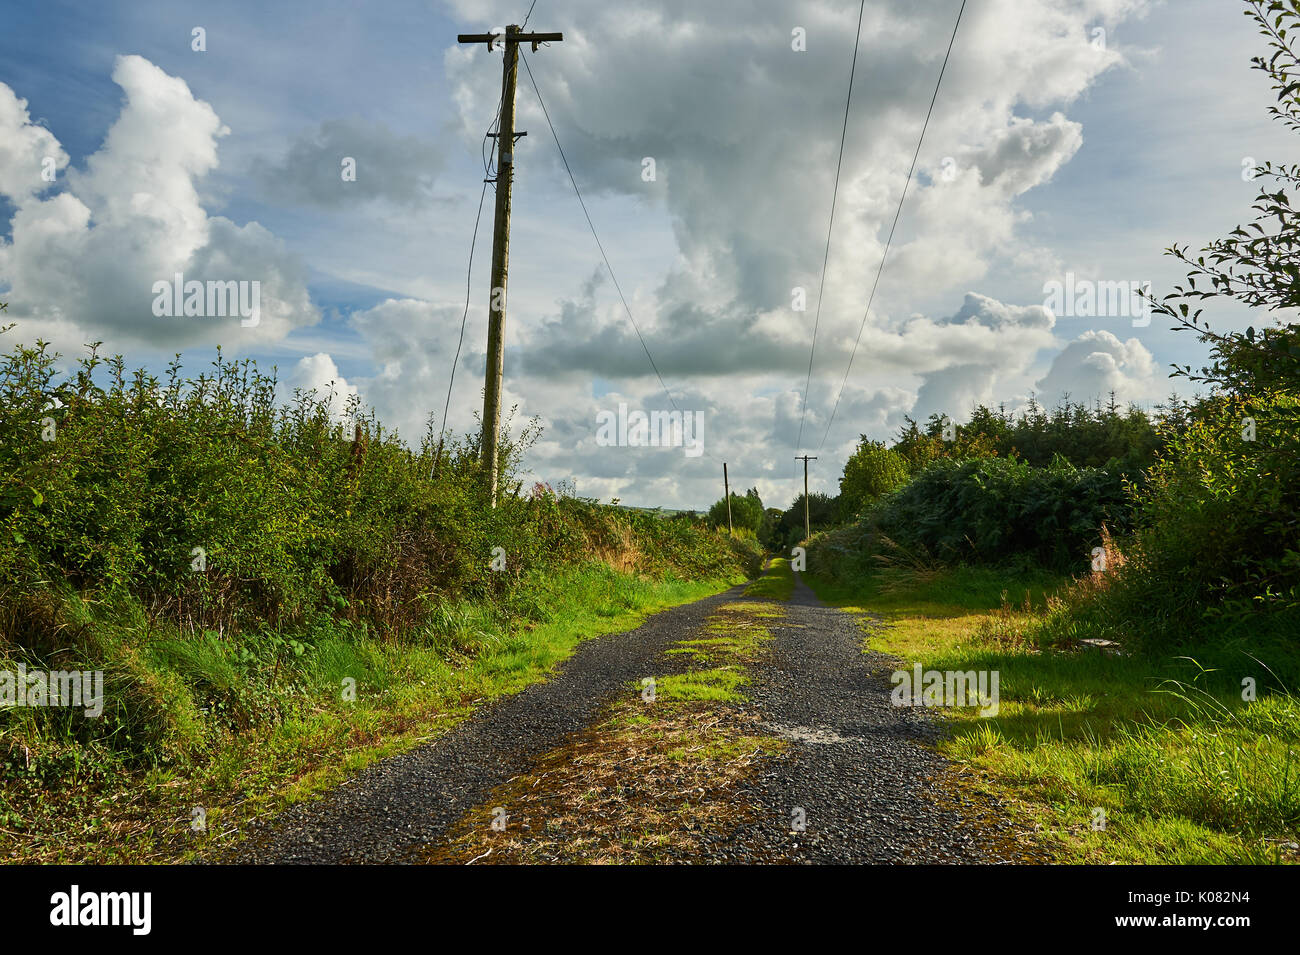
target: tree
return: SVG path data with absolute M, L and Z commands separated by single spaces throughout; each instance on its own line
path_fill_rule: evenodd
M 887 448 L 883 442 L 873 441 L 862 435 L 858 447 L 846 463 L 840 482 L 839 515 L 842 520 L 852 520 L 864 509 L 875 503 L 881 497 L 905 483 L 908 477 L 907 461 L 900 454 Z
M 764 512 L 762 503 L 756 488 L 752 488 L 742 497 L 734 492 L 730 493 L 732 526 L 737 529 L 744 528 L 752 531 L 757 535 L 763 522 Z M 725 497 L 718 500 L 709 510 L 708 521 L 715 526 L 726 527 L 728 518 L 727 511 L 727 501 Z
M 783 541 L 780 535 L 780 524 L 783 514 L 779 508 L 769 507 L 764 510 L 763 517 L 758 536 L 759 541 L 762 545 L 770 550 L 779 550 L 783 545 Z
M 1184 613 L 1247 616 L 1259 610 L 1300 610 L 1300 413 L 1300 326 L 1287 311 L 1300 306 L 1300 216 L 1290 198 L 1300 192 L 1300 167 L 1265 163 L 1253 170 L 1264 182 L 1253 206 L 1255 219 L 1192 255 L 1185 246 L 1172 245 L 1166 252 L 1188 266 L 1187 280 L 1162 299 L 1150 299 L 1156 313 L 1173 320 L 1175 330 L 1192 330 L 1210 349 L 1210 362 L 1198 370 L 1176 364 L 1172 375 L 1211 386 L 1211 396 L 1194 406 L 1186 427 L 1149 473 L 1149 486 L 1140 501 L 1140 561 L 1132 576 L 1166 593 L 1180 592 Z M 1300 62 L 1290 40 L 1300 28 L 1300 4 L 1246 0 L 1246 15 L 1254 19 L 1273 53 L 1252 59 L 1252 67 L 1269 75 L 1276 97 L 1269 114 L 1293 131 L 1300 132 Z M 1242 331 L 1212 329 L 1204 313 L 1203 303 L 1226 297 L 1255 310 L 1252 324 Z
M 910 473 L 914 474 L 924 469 L 931 461 L 946 457 L 961 459 L 993 457 L 997 454 L 992 438 L 969 426 L 952 426 L 953 441 L 946 440 L 944 434 L 948 420 L 944 415 L 934 413 L 927 420 L 925 428 L 921 429 L 913 418 L 905 416 L 906 426 L 901 430 L 892 450 L 901 455 L 907 463 Z
M 786 511 L 782 514 L 777 526 L 776 537 L 782 549 L 788 549 L 804 538 L 804 495 L 800 494 Z M 836 499 L 824 493 L 814 492 L 809 495 L 809 522 L 813 531 L 833 526 L 836 522 L 838 509 Z
M 1186 285 L 1178 286 L 1162 300 L 1150 300 L 1158 313 L 1174 320 L 1178 329 L 1195 331 L 1211 348 L 1211 364 L 1194 373 L 1190 366 L 1175 366 L 1174 376 L 1205 383 L 1234 394 L 1249 395 L 1281 390 L 1295 392 L 1300 384 L 1300 323 L 1279 318 L 1278 311 L 1300 307 L 1300 212 L 1293 207 L 1288 193 L 1300 193 L 1300 165 L 1284 166 L 1266 162 L 1253 171 L 1265 183 L 1254 202 L 1255 221 L 1204 247 L 1194 259 L 1186 246 L 1173 245 L 1166 251 L 1189 267 Z M 1293 131 L 1300 131 L 1300 63 L 1289 39 L 1300 27 L 1300 10 L 1293 4 L 1248 0 L 1246 15 L 1257 21 L 1259 32 L 1267 38 L 1273 55 L 1252 58 L 1252 68 L 1267 73 L 1278 96 L 1268 113 Z M 1268 314 L 1269 324 L 1238 331 L 1214 332 L 1194 304 L 1218 297 L 1229 297 Z

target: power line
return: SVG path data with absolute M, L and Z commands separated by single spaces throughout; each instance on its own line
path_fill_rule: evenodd
M 839 151 L 835 176 L 824 257 L 815 316 L 814 330 L 803 397 L 800 422 L 796 446 L 796 452 L 800 450 L 812 372 L 831 242 L 836 202 L 844 152 L 856 64 L 859 49 L 861 28 L 865 6 L 865 0 L 861 1 L 850 73 Z
M 533 0 L 521 25 L 521 30 L 525 28 L 536 4 L 537 0 Z
M 450 369 L 448 390 L 440 434 L 438 457 L 440 458 L 447 428 L 450 399 L 453 392 L 454 380 L 460 354 L 462 350 L 471 296 L 472 264 L 487 186 L 492 183 L 495 191 L 495 181 L 496 171 L 490 159 L 491 153 L 485 149 L 494 129 L 498 128 L 504 101 L 500 97 L 495 115 L 483 137 L 480 151 L 485 173 L 472 236 L 467 268 L 467 283 L 466 302 L 455 356 Z
M 521 50 L 520 55 L 532 84 L 565 168 L 586 219 L 623 306 L 649 362 L 674 409 L 680 411 L 669 389 L 652 356 L 644 338 L 634 318 L 590 216 L 549 114 L 526 57 Z
M 818 450 L 823 446 L 827 438 L 846 385 L 859 342 L 865 327 L 903 206 L 918 159 L 943 78 L 966 5 L 966 0 L 962 0 L 953 30 L 917 145 L 887 240 L 859 330 L 839 392 Z
M 499 127 L 499 123 L 502 105 L 499 99 L 498 108 L 496 114 L 484 135 L 481 145 L 481 158 L 483 163 L 485 177 L 489 180 L 494 180 L 496 175 L 491 151 L 487 147 L 488 141 Z
M 442 445 L 446 433 L 449 405 L 453 390 L 455 374 L 464 339 L 471 296 L 472 264 L 488 180 L 484 178 L 469 253 L 469 262 L 467 268 L 467 284 L 466 301 L 456 353 L 451 366 L 447 396 L 444 408 L 444 414 L 440 436 L 438 457 L 440 458 Z

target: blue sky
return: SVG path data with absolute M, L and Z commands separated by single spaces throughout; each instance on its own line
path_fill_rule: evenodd
M 175 350 L 197 369 L 216 347 L 277 365 L 284 384 L 356 393 L 408 439 L 442 406 L 464 305 L 467 254 L 483 174 L 479 148 L 500 91 L 499 56 L 456 46 L 455 34 L 518 21 L 527 5 L 459 0 L 359 5 L 324 3 L 41 3 L 8 10 L 0 47 L 0 97 L 9 96 L 0 160 L 0 283 L 17 326 L 9 340 L 49 339 L 67 355 L 94 338 L 138 365 L 160 368 Z M 1268 82 L 1248 65 L 1262 45 L 1234 0 L 970 0 L 882 284 L 831 431 L 825 430 L 958 4 L 868 0 L 805 430 L 823 461 L 813 483 L 829 492 L 859 433 L 888 437 L 905 416 L 944 412 L 961 421 L 977 399 L 1011 404 L 1106 392 L 1147 405 L 1168 391 L 1167 365 L 1204 358 L 1194 338 L 1114 316 L 1046 316 L 1043 284 L 1072 272 L 1081 280 L 1150 282 L 1160 292 L 1183 274 L 1161 251 L 1173 241 L 1200 245 L 1247 219 L 1256 186 L 1240 176 L 1244 158 L 1287 160 L 1291 136 L 1267 119 Z M 735 480 L 782 506 L 795 495 L 794 454 L 857 4 L 636 2 L 538 2 L 529 28 L 565 31 L 566 41 L 527 54 L 621 285 L 678 405 L 704 414 L 706 457 L 688 458 L 678 449 L 599 446 L 595 417 L 622 402 L 645 410 L 667 406 L 594 246 L 525 73 L 519 87 L 520 128 L 511 257 L 506 399 L 547 427 L 528 462 L 540 480 L 574 479 L 580 493 L 645 505 L 707 506 L 725 459 Z M 149 288 L 183 266 L 195 277 L 260 280 L 267 303 L 260 327 L 154 316 Z M 480 399 L 491 231 L 489 190 L 470 286 L 472 300 L 450 425 L 466 430 Z M 55 183 L 36 181 L 41 157 L 66 153 Z M 356 183 L 335 175 L 344 155 L 358 160 Z M 792 288 L 808 289 L 809 311 L 791 309 Z M 808 51 L 791 49 L 792 30 L 806 31 Z M 191 49 L 193 28 L 206 30 L 206 51 Z M 656 158 L 656 181 L 642 178 L 643 158 Z

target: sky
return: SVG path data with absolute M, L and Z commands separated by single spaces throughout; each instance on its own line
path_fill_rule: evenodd
M 544 429 L 526 459 L 529 481 L 572 481 L 579 495 L 643 506 L 702 509 L 720 497 L 724 461 L 735 489 L 757 487 L 766 504 L 785 508 L 803 488 L 798 454 L 811 454 L 810 489 L 835 494 L 844 462 L 861 437 L 892 439 L 906 418 L 942 414 L 961 424 L 979 402 L 1011 408 L 1108 397 L 1149 407 L 1185 385 L 1169 378 L 1170 364 L 1205 361 L 1197 338 L 1141 313 L 1136 289 L 1164 295 L 1185 272 L 1163 252 L 1175 242 L 1198 248 L 1250 218 L 1255 162 L 1288 160 L 1292 134 L 1268 118 L 1269 82 L 1249 61 L 1266 50 L 1238 0 L 968 0 L 871 309 L 866 309 L 961 0 L 865 0 L 847 126 L 844 111 L 860 5 L 849 0 L 537 0 L 527 26 L 565 39 L 524 53 L 536 83 L 521 69 L 508 281 L 503 406 Z M 0 38 L 0 299 L 8 302 L 0 349 L 47 340 L 70 364 L 92 340 L 133 366 L 160 372 L 176 352 L 195 374 L 221 351 L 276 369 L 285 401 L 298 388 L 359 400 L 412 444 L 441 419 L 469 292 L 469 308 L 446 427 L 459 434 L 476 429 L 485 365 L 494 186 L 489 184 L 470 270 L 471 239 L 485 174 L 481 148 L 500 101 L 501 53 L 455 39 L 524 20 L 526 0 L 428 0 L 192 3 L 180 0 L 77 4 L 50 1 L 7 8 Z M 686 414 L 682 440 L 646 447 L 645 431 L 609 423 L 675 409 Z M 538 103 L 539 90 L 610 265 L 607 269 Z M 1219 328 L 1245 325 L 1248 315 L 1218 303 L 1206 313 Z M 229 282 L 245 294 L 243 313 L 220 308 Z M 189 282 L 202 283 L 193 310 L 183 307 Z M 827 245 L 842 130 L 843 158 Z

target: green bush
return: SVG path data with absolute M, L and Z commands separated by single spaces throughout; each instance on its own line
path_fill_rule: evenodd
M 1049 623 L 1043 638 L 1054 642 L 1081 635 L 1100 636 L 1158 654 L 1208 642 L 1238 645 L 1241 650 L 1276 661 L 1293 652 L 1300 632 L 1300 460 L 1292 428 L 1300 403 L 1294 395 L 1276 394 L 1266 399 L 1212 398 L 1198 404 L 1195 420 L 1150 470 L 1148 484 L 1137 497 L 1136 530 L 1122 545 L 1124 559 L 1100 580 L 1084 582 L 1066 597 L 1066 605 Z M 1243 440 L 1244 418 L 1254 421 L 1254 440 Z
M 1196 423 L 1172 443 L 1169 451 L 1150 472 L 1148 486 L 1139 499 L 1139 539 L 1133 555 L 1143 573 L 1191 592 L 1207 613 L 1241 616 L 1257 610 L 1300 609 L 1300 460 L 1295 436 L 1289 432 L 1300 409 L 1300 398 L 1281 393 L 1254 399 L 1217 398 L 1203 403 Z M 1243 420 L 1253 422 L 1254 440 L 1243 440 Z
M 496 507 L 487 506 L 476 438 L 467 435 L 444 445 L 432 431 L 413 449 L 352 404 L 344 420 L 331 413 L 329 396 L 297 393 L 288 408 L 275 404 L 276 382 L 249 362 L 226 362 L 219 353 L 209 372 L 187 381 L 173 363 L 165 381 L 90 354 L 65 378 L 57 375 L 57 357 L 42 346 L 15 348 L 0 361 L 0 657 L 44 669 L 105 669 L 106 718 L 74 727 L 127 758 L 158 760 L 193 751 L 215 727 L 237 731 L 290 714 L 302 690 L 285 675 L 301 657 L 338 658 L 355 639 L 420 644 L 451 656 L 471 656 L 483 647 L 483 634 L 544 616 L 550 579 L 599 560 L 625 578 L 704 580 L 757 572 L 761 550 L 755 539 L 729 539 L 698 519 L 630 511 L 557 495 L 540 483 L 522 496 L 518 460 L 539 431 L 533 422 L 513 437 L 507 421 L 502 442 L 503 496 Z M 38 722 L 65 719 L 55 708 L 0 713 L 0 758 Z
M 986 458 L 963 461 L 941 458 L 931 463 L 906 486 L 883 499 L 866 520 L 897 546 L 947 562 L 995 563 L 1014 558 L 1033 561 L 1060 572 L 1086 568 L 1091 550 L 1099 541 L 1102 525 L 1122 528 L 1128 524 L 1129 505 L 1121 475 L 1104 469 L 1075 467 L 1059 460 L 1048 468 L 1036 468 L 1020 461 L 1003 458 Z
M 839 508 L 841 520 L 851 521 L 885 495 L 907 482 L 909 471 L 907 461 L 901 454 L 887 448 L 882 442 L 871 441 L 863 434 L 858 447 L 846 462 L 840 482 Z
M 692 521 L 629 513 L 547 493 L 505 497 L 495 509 L 485 505 L 476 441 L 466 437 L 441 450 L 428 434 L 417 451 L 354 409 L 347 424 L 332 418 L 325 398 L 300 394 L 289 409 L 274 404 L 275 382 L 248 363 L 213 362 L 213 372 L 183 382 L 175 365 L 165 385 L 140 371 L 127 380 L 119 360 L 109 361 L 106 387 L 95 382 L 103 363 L 92 355 L 68 381 L 55 381 L 54 357 L 41 348 L 19 348 L 0 362 L 0 564 L 0 632 L 15 642 L 41 639 L 43 594 L 64 585 L 108 599 L 137 598 L 156 615 L 189 629 L 298 625 L 321 607 L 387 632 L 410 629 L 437 603 L 462 596 L 491 597 L 504 603 L 528 588 L 528 577 L 585 556 L 591 548 L 636 550 L 639 572 L 695 576 L 734 560 L 730 545 Z M 516 459 L 536 434 L 535 424 L 504 444 L 506 487 L 515 486 Z M 490 571 L 494 547 L 504 551 L 505 571 Z

